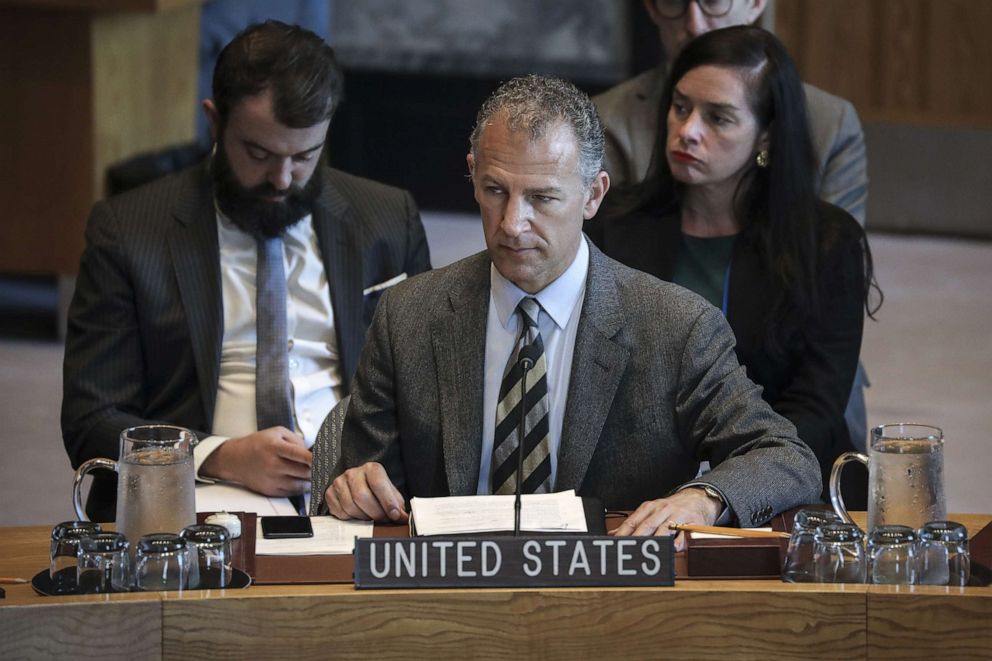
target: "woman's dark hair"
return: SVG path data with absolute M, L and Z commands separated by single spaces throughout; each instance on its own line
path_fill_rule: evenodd
M 300 27 L 272 20 L 250 26 L 238 34 L 219 54 L 213 77 L 213 97 L 222 125 L 226 124 L 231 109 L 244 98 L 272 90 L 275 118 L 290 128 L 306 128 L 330 119 L 340 100 L 343 86 L 341 73 L 332 48 L 317 35 Z
M 673 63 L 663 92 L 659 114 L 659 129 L 652 163 L 645 181 L 616 196 L 616 205 L 608 212 L 613 218 L 644 207 L 665 215 L 680 211 L 684 185 L 674 179 L 666 157 L 668 135 L 667 118 L 675 86 L 691 70 L 706 64 L 738 70 L 747 90 L 749 104 L 761 131 L 768 131 L 769 166 L 761 169 L 752 161 L 738 185 L 734 198 L 734 212 L 746 240 L 754 242 L 763 266 L 776 286 L 768 321 L 770 349 L 778 348 L 774 321 L 785 308 L 797 307 L 805 316 L 817 309 L 816 272 L 823 249 L 839 237 L 818 225 L 817 198 L 815 189 L 816 163 L 809 130 L 804 88 L 794 64 L 781 42 L 769 32 L 753 26 L 736 26 L 709 32 L 689 42 Z M 868 296 L 874 284 L 871 254 L 862 231 L 865 274 L 864 289 L 866 308 L 870 317 L 881 304 L 869 308 Z

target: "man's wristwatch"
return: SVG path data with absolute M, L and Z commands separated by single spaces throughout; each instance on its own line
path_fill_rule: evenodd
M 697 484 L 692 486 L 694 486 L 701 489 L 709 496 L 720 501 L 722 505 L 726 506 L 726 502 L 723 497 L 721 493 L 714 487 L 708 484 Z

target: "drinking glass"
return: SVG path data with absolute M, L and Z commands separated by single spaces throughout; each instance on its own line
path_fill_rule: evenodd
M 784 582 L 815 582 L 815 570 L 813 558 L 814 552 L 814 534 L 817 527 L 830 523 L 842 522 L 840 518 L 836 513 L 825 510 L 806 509 L 798 512 L 795 517 L 792 531 L 782 568 L 782 577 Z
M 80 540 L 77 567 L 77 577 L 78 593 L 95 593 L 120 592 L 129 590 L 131 577 L 129 547 L 128 541 L 122 533 L 108 532 L 84 537 Z
M 819 526 L 814 534 L 814 562 L 816 581 L 822 583 L 864 583 L 866 576 L 866 561 L 862 530 L 853 524 L 843 523 L 831 523 Z
M 968 533 L 966 527 L 960 523 L 949 521 L 933 521 L 925 524 L 918 532 L 918 558 L 919 584 L 961 586 L 967 585 L 970 578 L 970 558 L 968 544 Z
M 876 527 L 869 535 L 868 552 L 870 583 L 879 584 L 912 584 L 916 582 L 916 534 L 911 527 L 899 525 L 886 525 Z
M 189 588 L 209 589 L 226 587 L 230 583 L 232 576 L 230 534 L 226 528 L 216 525 L 205 524 L 189 526 L 183 529 L 180 535 L 187 543 L 190 556 L 190 569 Z
M 101 526 L 97 523 L 86 521 L 67 521 L 59 524 L 54 527 L 51 535 L 49 575 L 56 592 L 72 592 L 76 590 L 76 568 L 80 541 L 83 537 L 101 533 Z
M 179 535 L 170 533 L 152 533 L 142 537 L 137 546 L 135 568 L 136 586 L 141 590 L 183 590 L 188 586 L 189 558 L 186 542 Z

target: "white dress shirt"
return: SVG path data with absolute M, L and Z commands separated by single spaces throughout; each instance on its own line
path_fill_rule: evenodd
M 287 277 L 287 330 L 289 349 L 289 372 L 296 429 L 304 438 L 308 447 L 312 446 L 325 416 L 341 397 L 343 388 L 329 288 L 311 216 L 307 216 L 284 232 L 284 264 Z M 224 320 L 219 377 L 212 428 L 214 435 L 202 440 L 193 451 L 198 480 L 210 482 L 198 475 L 202 462 L 225 441 L 257 431 L 255 399 L 256 305 L 256 284 L 257 244 L 253 237 L 242 231 L 217 211 Z
M 549 432 L 551 468 L 551 484 L 555 485 L 559 450 L 576 334 L 584 296 L 589 263 L 589 249 L 583 236 L 572 263 L 559 277 L 535 295 L 528 294 L 501 275 L 495 267 L 491 265 L 491 292 L 488 311 L 484 375 L 482 448 L 477 494 L 490 494 L 493 450 L 497 402 L 505 368 L 521 332 L 521 319 L 516 310 L 520 301 L 527 296 L 534 296 L 541 304 L 539 327 L 545 348 L 549 405 Z

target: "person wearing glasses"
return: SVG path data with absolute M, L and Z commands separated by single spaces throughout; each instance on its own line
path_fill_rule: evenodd
M 672 62 L 691 39 L 712 30 L 737 25 L 749 25 L 757 21 L 767 5 L 767 0 L 644 0 L 645 9 L 657 27 L 661 43 L 663 61 L 656 67 L 620 84 L 593 98 L 607 134 L 606 167 L 615 190 L 643 180 L 650 164 L 657 131 L 661 94 Z M 854 107 L 847 101 L 808 84 L 803 84 L 809 112 L 809 119 L 818 168 L 815 184 L 818 195 L 823 199 L 843 208 L 864 225 L 868 183 L 866 158 L 862 127 Z
M 593 98 L 606 133 L 605 166 L 615 191 L 640 183 L 646 177 L 657 138 L 662 93 L 672 63 L 689 41 L 712 30 L 731 26 L 752 24 L 758 20 L 767 5 L 767 0 L 643 0 L 645 9 L 657 27 L 662 49 L 662 61 L 658 66 L 620 84 Z M 868 188 L 867 161 L 862 126 L 852 103 L 803 82 L 816 167 L 813 186 L 818 197 L 847 211 L 864 227 Z M 864 450 L 867 436 L 867 421 L 864 390 L 869 384 L 863 365 L 859 362 L 845 413 L 846 424 L 854 447 Z

